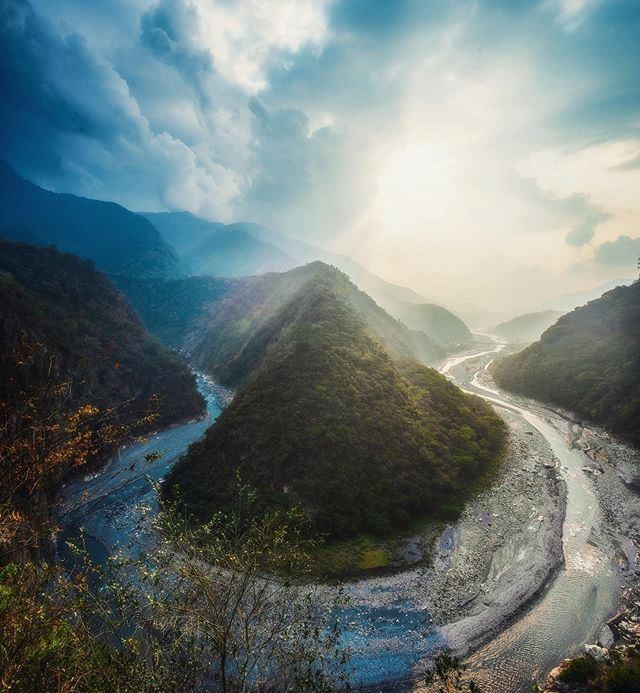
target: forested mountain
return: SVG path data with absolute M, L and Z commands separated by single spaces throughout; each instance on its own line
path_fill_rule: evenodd
M 174 246 L 195 274 L 211 274 L 224 277 L 241 277 L 273 271 L 285 271 L 299 265 L 319 261 L 335 266 L 349 276 L 356 285 L 370 296 L 384 309 L 412 329 L 424 332 L 429 338 L 445 348 L 471 341 L 471 334 L 464 322 L 442 307 L 426 303 L 424 298 L 410 289 L 390 283 L 371 272 L 351 258 L 328 251 L 300 240 L 251 222 L 239 222 L 227 225 L 207 221 L 187 213 L 159 213 L 145 215 L 159 230 L 167 242 Z
M 36 387 L 42 377 L 69 384 L 69 392 L 65 399 L 65 406 L 76 407 L 86 404 L 106 409 L 130 402 L 131 416 L 139 416 L 147 410 L 152 396 L 157 395 L 159 417 L 153 423 L 154 427 L 194 417 L 204 411 L 203 399 L 197 391 L 194 378 L 187 366 L 149 335 L 125 299 L 102 273 L 96 271 L 92 262 L 49 248 L 42 248 L 0 240 L 0 353 L 2 380 L 0 401 L 7 407 L 18 395 L 18 389 L 24 377 L 29 387 Z M 44 372 L 36 356 L 44 355 L 46 368 Z
M 234 502 L 238 470 L 243 481 L 255 487 L 265 508 L 300 506 L 310 515 L 314 526 L 335 538 L 353 536 L 363 532 L 384 533 L 422 515 L 449 516 L 456 513 L 474 482 L 494 465 L 503 441 L 503 423 L 482 400 L 461 392 L 436 371 L 390 354 L 403 357 L 402 329 L 394 335 L 386 332 L 394 322 L 364 294 L 357 292 L 343 274 L 318 262 L 284 274 L 251 280 L 230 291 L 211 313 L 208 334 L 194 350 L 194 359 L 226 383 L 240 385 L 240 391 L 216 423 L 176 466 L 165 486 L 168 496 L 179 495 L 202 520 Z
M 603 425 L 636 445 L 640 445 L 640 281 L 628 286 L 621 286 L 563 316 L 545 332 L 541 339 L 524 350 L 497 362 L 494 367 L 495 379 L 501 387 L 567 408 L 590 420 Z
M 524 314 L 513 319 L 495 326 L 489 331 L 494 335 L 510 343 L 521 344 L 528 344 L 537 340 L 550 326 L 554 324 L 563 313 L 555 310 L 549 310 L 540 312 Z
M 364 323 L 367 333 L 384 347 L 392 357 L 409 359 L 431 365 L 445 357 L 444 350 L 421 332 L 411 330 L 390 316 L 368 296 L 356 288 L 341 271 L 317 261 L 284 273 L 274 273 L 241 279 L 223 279 L 208 277 L 193 277 L 189 279 L 158 283 L 128 279 L 119 280 L 121 287 L 128 295 L 150 330 L 169 345 L 186 349 L 195 366 L 209 372 L 226 385 L 235 387 L 245 380 L 286 326 L 286 317 L 289 306 L 315 282 L 324 281 L 331 285 L 334 292 L 341 297 Z
M 19 177 L 9 165 L 0 160 L 0 237 L 41 245 L 55 245 L 60 249 L 94 261 L 99 269 L 110 274 L 120 274 L 144 277 L 170 277 L 183 276 L 185 272 L 175 251 L 162 238 L 159 233 L 147 219 L 117 204 L 47 191 Z
M 383 299 L 379 302 L 385 309 L 412 329 L 419 330 L 428 335 L 446 349 L 461 345 L 470 343 L 473 338 L 471 331 L 463 321 L 445 308 L 434 304 L 423 303 L 417 304 L 401 301 L 397 299 Z

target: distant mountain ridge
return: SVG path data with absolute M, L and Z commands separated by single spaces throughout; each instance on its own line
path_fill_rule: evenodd
M 187 212 L 178 213 L 148 213 L 143 215 L 154 224 L 165 240 L 179 252 L 193 274 L 207 274 L 224 277 L 242 277 L 271 272 L 282 272 L 299 265 L 298 261 L 276 246 L 258 239 L 238 225 L 229 225 L 203 220 Z
M 22 178 L 5 162 L 0 161 L 0 237 L 40 245 L 56 245 L 59 249 L 94 261 L 99 269 L 110 274 L 166 278 L 184 276 L 185 271 L 177 254 L 147 219 L 117 204 L 80 197 L 71 194 L 50 192 Z
M 628 278 L 620 278 L 611 280 L 591 289 L 568 294 L 557 297 L 548 302 L 548 308 L 567 312 L 585 304 L 595 299 L 599 298 L 605 293 L 619 286 L 625 286 L 631 284 L 635 280 Z
M 525 314 L 491 328 L 490 333 L 510 343 L 523 344 L 528 344 L 537 340 L 550 326 L 554 324 L 563 313 L 555 310 L 541 311 L 543 312 L 529 313 Z
M 640 447 L 640 281 L 628 286 L 621 286 L 563 316 L 545 332 L 540 340 L 522 351 L 496 362 L 493 369 L 497 383 L 506 389 L 567 408 L 585 418 L 602 425 Z
M 366 294 L 359 290 L 344 273 L 321 262 L 316 262 L 282 273 L 273 273 L 240 279 L 228 279 L 203 276 L 166 282 L 144 281 L 122 278 L 119 283 L 151 331 L 172 347 L 187 349 L 196 367 L 209 371 L 224 384 L 234 387 L 241 383 L 251 370 L 251 364 L 277 336 L 282 328 L 279 322 L 282 313 L 297 294 L 302 293 L 314 282 L 322 279 L 331 285 L 333 290 L 364 323 L 368 334 L 382 345 L 394 358 L 411 360 L 426 364 L 435 364 L 445 357 L 445 350 L 421 332 L 410 329 L 389 315 Z
M 164 238 L 178 250 L 193 272 L 229 277 L 249 276 L 270 271 L 281 272 L 297 266 L 319 261 L 335 266 L 347 274 L 358 287 L 370 296 L 383 308 L 412 329 L 421 331 L 445 349 L 469 342 L 473 336 L 462 321 L 443 307 L 428 304 L 424 298 L 411 289 L 393 284 L 379 277 L 349 257 L 330 252 L 300 240 L 251 222 L 238 222 L 226 225 L 201 219 L 188 213 L 144 214 L 158 227 Z

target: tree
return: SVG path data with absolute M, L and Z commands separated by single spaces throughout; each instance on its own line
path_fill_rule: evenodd
M 259 512 L 256 492 L 238 482 L 236 506 L 232 512 L 216 514 L 207 524 L 194 526 L 179 510 L 180 506 L 164 503 L 155 523 L 155 534 L 158 544 L 136 566 L 138 570 L 130 585 L 139 580 L 142 597 L 137 608 L 144 626 L 146 646 L 165 657 L 169 651 L 173 661 L 189 661 L 189 670 L 194 673 L 192 686 L 224 691 L 268 690 L 289 691 L 310 690 L 329 691 L 346 682 L 348 653 L 341 647 L 339 626 L 328 616 L 341 599 L 340 595 L 330 598 L 305 579 L 310 571 L 310 554 L 315 544 L 308 537 L 305 518 L 297 511 Z M 131 564 L 130 558 L 121 563 L 125 567 Z
M 438 693 L 450 693 L 466 691 L 470 693 L 481 693 L 481 689 L 473 680 L 465 679 L 464 674 L 466 667 L 458 658 L 446 652 L 441 652 L 435 657 L 433 669 L 428 670 L 424 675 L 424 683 L 429 691 L 435 691 Z

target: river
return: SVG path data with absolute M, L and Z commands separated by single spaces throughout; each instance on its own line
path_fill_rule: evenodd
M 467 664 L 487 691 L 504 692 L 528 691 L 532 680 L 538 678 L 565 656 L 574 653 L 583 642 L 594 642 L 597 632 L 615 606 L 619 586 L 612 547 L 602 530 L 600 512 L 590 478 L 582 471 L 585 461 L 582 452 L 572 447 L 568 421 L 534 403 L 528 406 L 482 384 L 479 376 L 502 346 L 497 345 L 451 359 L 440 370 L 464 388 L 475 392 L 499 407 L 508 408 L 511 413 L 524 419 L 547 439 L 560 463 L 561 472 L 567 486 L 567 506 L 563 532 L 564 564 L 539 599 L 492 640 L 470 656 Z M 201 375 L 197 384 L 207 401 L 207 418 L 167 429 L 119 452 L 100 473 L 68 482 L 61 493 L 59 514 L 65 540 L 84 531 L 91 559 L 102 563 L 117 551 L 143 551 L 148 537 L 140 530 L 142 513 L 156 508 L 155 489 L 150 481 L 161 481 L 173 464 L 218 416 L 229 394 Z M 447 643 L 446 630 L 432 626 L 421 595 L 429 575 L 422 570 L 411 570 L 400 574 L 364 580 L 346 587 L 350 603 L 338 616 L 345 630 L 344 641 L 353 651 L 354 682 L 376 690 L 399 690 L 399 680 L 408 681 L 419 662 Z M 478 359 L 477 369 L 471 379 L 458 374 L 470 359 Z M 161 459 L 148 465 L 143 457 L 150 452 L 163 452 Z
M 620 584 L 614 549 L 605 531 L 591 475 L 585 471 L 588 461 L 583 452 L 572 444 L 571 424 L 565 418 L 534 403 L 527 406 L 516 402 L 506 394 L 482 384 L 479 376 L 490 364 L 503 345 L 498 343 L 491 352 L 482 354 L 487 357 L 469 381 L 458 383 L 464 388 L 475 392 L 498 407 L 505 407 L 523 418 L 540 432 L 549 443 L 558 461 L 567 489 L 566 509 L 563 530 L 564 565 L 538 600 L 516 621 L 470 657 L 467 663 L 485 691 L 528 691 L 532 680 L 538 680 L 564 657 L 576 654 L 584 643 L 595 642 L 600 628 L 614 612 Z M 446 373 L 464 361 L 452 359 L 441 370 Z M 479 357 L 473 354 L 466 359 Z

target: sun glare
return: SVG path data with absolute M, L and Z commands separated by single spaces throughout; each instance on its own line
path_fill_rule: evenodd
M 455 163 L 450 155 L 441 149 L 422 143 L 406 147 L 392 155 L 383 166 L 378 181 L 378 193 L 376 203 L 378 213 L 386 226 L 390 228 L 401 226 L 406 229 L 429 221 L 440 221 L 444 219 L 453 202 Z

